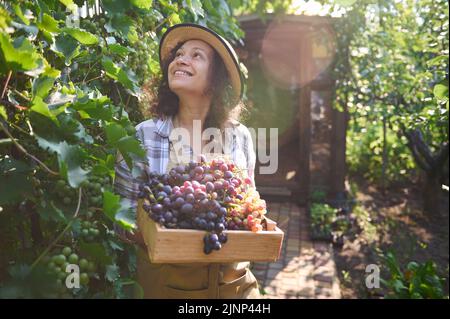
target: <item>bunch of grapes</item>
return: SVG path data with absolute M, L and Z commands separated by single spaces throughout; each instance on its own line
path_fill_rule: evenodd
M 102 206 L 103 202 L 102 193 L 102 186 L 110 184 L 110 180 L 109 177 L 103 177 L 92 175 L 94 176 L 90 176 L 88 180 L 84 181 L 81 185 L 83 188 L 83 190 L 87 196 L 88 200 L 89 206 L 97 207 Z
M 60 179 L 56 182 L 54 190 L 56 195 L 60 198 L 61 202 L 65 205 L 69 205 L 77 203 L 76 202 L 76 197 L 77 193 L 67 184 L 65 180 L 61 179 Z
M 70 264 L 74 264 L 79 266 L 80 272 L 80 285 L 85 286 L 89 284 L 90 278 L 95 276 L 96 267 L 95 263 L 84 258 L 80 259 L 78 255 L 73 251 L 71 247 L 66 246 L 62 250 L 53 252 L 53 255 L 47 256 L 44 257 L 43 262 L 49 269 L 53 273 L 57 276 L 57 282 L 56 282 L 59 292 L 63 293 L 66 289 L 65 283 L 66 279 L 70 272 L 67 272 L 67 268 Z
M 91 222 L 86 220 L 81 223 L 81 236 L 85 242 L 93 242 L 100 234 L 100 230 L 98 229 L 98 225 L 97 221 L 95 221 Z
M 218 158 L 206 163 L 205 156 L 201 156 L 200 162 L 191 162 L 187 165 L 179 165 L 170 170 L 168 174 L 159 175 L 153 174 L 147 183 L 140 185 L 140 196 L 143 200 L 143 207 L 150 217 L 161 225 L 168 228 L 196 229 L 208 231 L 204 239 L 204 253 L 208 254 L 215 250 L 220 250 L 222 245 L 228 240 L 223 230 L 247 230 L 258 231 L 263 230 L 263 217 L 266 212 L 265 202 L 259 198 L 259 194 L 253 189 L 250 179 L 241 177 L 241 172 L 231 161 L 227 162 Z

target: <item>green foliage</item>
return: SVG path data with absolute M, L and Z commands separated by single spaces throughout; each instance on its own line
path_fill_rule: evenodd
M 326 193 L 324 190 L 318 189 L 316 189 L 312 191 L 311 195 L 311 199 L 313 203 L 323 203 L 326 199 Z
M 392 252 L 388 252 L 383 258 L 384 264 L 389 272 L 389 277 L 386 279 L 382 279 L 381 281 L 388 291 L 386 296 L 387 298 L 404 299 L 448 299 L 445 295 L 443 287 L 445 280 L 438 275 L 436 267 L 433 261 L 428 261 L 424 263 L 419 263 L 412 261 L 407 264 L 403 269 Z
M 347 132 L 347 154 L 346 161 L 348 165 L 349 172 L 359 174 L 371 181 L 380 184 L 382 183 L 383 175 L 382 171 L 383 163 L 383 126 L 378 122 L 369 122 L 364 118 L 358 118 L 353 124 L 353 128 Z M 408 180 L 415 171 L 416 165 L 410 153 L 406 144 L 406 138 L 399 136 L 392 130 L 388 130 L 386 135 L 387 161 L 386 169 L 384 178 L 391 182 Z
M 383 183 L 405 178 L 419 164 L 411 158 L 411 147 L 402 136 L 408 131 L 419 129 L 423 134 L 425 143 L 431 152 L 437 153 L 448 140 L 448 17 L 448 2 L 443 0 L 403 1 L 381 1 L 364 0 L 354 2 L 346 1 L 346 12 L 341 19 L 336 20 L 336 26 L 338 46 L 335 73 L 337 81 L 336 108 L 346 109 L 350 112 L 348 157 L 351 169 L 365 174 L 371 180 L 380 181 L 383 164 L 386 170 Z M 338 9 L 343 1 L 323 1 Z M 383 120 L 385 124 L 386 141 L 383 136 Z M 383 142 L 387 149 L 383 157 Z
M 331 233 L 332 229 L 332 224 L 336 219 L 337 213 L 337 209 L 336 209 L 326 204 L 313 203 L 311 207 L 311 222 L 313 227 L 319 229 L 323 233 Z
M 135 280 L 135 248 L 120 241 L 114 233 L 114 223 L 129 230 L 135 228 L 135 217 L 128 200 L 121 199 L 113 193 L 114 165 L 118 155 L 122 156 L 131 168 L 133 161 L 145 154 L 135 136 L 135 125 L 144 119 L 138 102 L 142 83 L 160 76 L 158 50 L 159 39 L 168 27 L 178 22 L 194 22 L 211 27 L 235 43 L 244 35 L 232 14 L 232 6 L 223 0 L 195 1 L 175 1 L 103 0 L 101 12 L 85 17 L 74 15 L 85 1 L 57 0 L 0 1 L 0 234 L 0 296 L 5 297 L 129 298 L 143 295 Z M 60 246 L 66 247 L 88 261 L 95 262 L 95 272 L 84 276 L 84 286 L 81 290 L 63 291 L 57 281 L 63 277 L 63 269 L 49 271 L 48 256 L 61 254 Z M 233 6 L 246 5 L 240 2 Z M 92 6 L 95 1 L 87 1 Z

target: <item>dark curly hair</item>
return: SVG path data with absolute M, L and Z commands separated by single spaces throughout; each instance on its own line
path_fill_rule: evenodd
M 217 51 L 213 49 L 214 53 L 211 73 L 212 77 L 206 93 L 212 95 L 212 102 L 209 111 L 203 124 L 203 129 L 210 128 L 218 128 L 222 130 L 225 124 L 228 120 L 239 120 L 240 113 L 244 109 L 244 105 L 236 96 L 231 85 L 226 67 Z M 175 59 L 176 51 L 185 43 L 180 41 L 171 51 L 167 59 L 162 64 L 162 76 L 146 83 L 143 85 L 144 98 L 143 103 L 150 105 L 150 116 L 165 117 L 171 117 L 177 114 L 179 109 L 179 97 L 169 88 L 168 77 L 168 70 L 169 64 Z M 156 92 L 154 91 L 157 86 Z

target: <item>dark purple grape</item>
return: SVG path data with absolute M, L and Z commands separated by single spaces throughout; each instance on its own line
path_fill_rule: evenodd
M 243 200 L 243 196 L 241 194 L 237 194 L 236 197 L 236 199 L 241 200 Z
M 195 168 L 197 165 L 197 163 L 193 161 L 190 161 L 188 165 L 189 169 L 191 169 L 191 170 Z
M 177 173 L 182 174 L 185 172 L 185 167 L 184 165 L 180 165 L 175 168 L 175 169 Z
M 184 203 L 185 205 L 185 201 L 183 197 L 180 197 L 176 198 L 176 199 L 174 203 L 174 205 L 176 208 L 180 208 Z
M 215 223 L 212 221 L 211 221 L 207 223 L 207 226 L 206 228 L 209 232 L 210 231 L 214 230 L 215 226 Z
M 198 188 L 195 192 L 194 197 L 195 195 L 195 199 L 200 200 L 202 200 L 206 198 L 206 194 L 202 191 L 199 189 Z
M 196 166 L 194 170 L 196 174 L 200 175 L 204 173 L 204 170 L 202 166 Z
M 220 233 L 218 236 L 219 242 L 223 243 L 222 244 L 226 243 L 228 239 L 226 234 L 224 233 Z
M 206 213 L 201 213 L 197 216 L 202 219 L 206 219 Z
M 167 174 L 163 174 L 160 179 L 162 182 L 162 183 L 166 184 L 168 183 L 169 175 Z
M 213 233 L 209 235 L 209 240 L 212 244 L 213 243 L 219 240 L 218 237 L 218 235 L 214 233 Z
M 162 191 L 160 191 L 159 193 L 158 191 L 157 198 L 163 197 L 161 198 L 166 198 L 168 196 L 166 192 Z
M 233 173 L 230 171 L 225 171 L 224 176 L 225 179 L 229 179 L 233 178 Z
M 220 250 L 222 247 L 221 243 L 219 241 L 215 241 L 217 242 L 214 242 L 213 247 L 214 250 Z
M 201 209 L 205 209 L 204 210 L 208 208 L 209 202 L 209 200 L 205 198 L 203 199 L 199 202 L 199 207 L 200 205 Z
M 194 193 L 194 188 L 191 186 L 189 186 L 184 189 L 184 193 L 187 194 Z
M 168 211 L 164 213 L 164 219 L 169 222 L 172 220 L 173 216 L 173 214 L 169 211 Z
M 215 191 L 216 190 L 221 190 L 223 187 L 223 183 L 219 181 L 215 181 L 214 184 Z
M 152 206 L 152 212 L 156 214 L 161 213 L 163 208 L 164 207 L 160 204 L 156 204 Z
M 202 181 L 203 183 L 212 182 L 214 181 L 214 177 L 210 174 L 205 174 Z
M 207 219 L 210 220 L 215 220 L 217 218 L 217 214 L 216 214 L 213 212 L 209 211 L 206 215 Z
M 185 199 L 188 203 L 192 203 L 191 204 L 195 202 L 195 198 L 194 194 L 190 193 L 186 195 Z
M 217 224 L 216 225 L 216 231 L 221 232 L 225 230 L 225 227 L 223 223 L 219 223 Z
M 172 203 L 170 198 L 167 197 L 163 199 L 162 204 L 166 207 L 171 207 Z
M 226 216 L 227 214 L 227 209 L 224 207 L 220 207 L 218 211 L 218 215 L 221 216 Z
M 162 217 L 158 219 L 158 223 L 162 225 L 164 225 L 166 221 L 164 221 L 166 220 Z
M 163 189 L 163 193 L 164 192 L 169 195 L 172 193 L 172 187 L 171 189 L 170 185 L 164 185 Z
M 186 203 L 181 207 L 180 212 L 184 214 L 188 214 L 192 213 L 193 209 L 193 205 L 189 203 Z
M 214 189 L 214 184 L 211 182 L 207 182 L 205 185 L 207 193 L 208 192 L 209 194 L 209 192 L 213 192 L 215 188 Z
M 206 245 L 204 245 L 204 253 L 207 255 L 211 253 L 212 251 L 212 247 L 208 244 Z
M 207 223 L 205 219 L 201 218 L 200 219 L 200 220 L 198 224 L 198 228 L 200 229 L 204 229 L 203 230 L 207 228 Z

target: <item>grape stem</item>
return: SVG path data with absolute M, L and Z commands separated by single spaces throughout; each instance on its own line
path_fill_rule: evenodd
M 77 207 L 71 221 L 69 222 L 63 230 L 55 239 L 38 257 L 33 263 L 30 268 L 33 269 L 46 254 L 56 245 L 65 233 L 71 226 L 72 224 L 75 220 L 79 213 L 81 205 L 82 192 L 82 188 L 80 187 L 79 189 L 79 193 Z
M 17 147 L 17 149 L 27 156 L 35 161 L 49 173 L 58 177 L 59 173 L 52 170 L 46 166 L 43 162 L 33 155 L 31 154 L 13 137 L 4 124 L 5 120 L 1 119 L 0 127 L 4 132 L 11 140 L 13 144 Z
M 2 99 L 4 98 L 9 82 L 11 78 L 12 73 L 11 69 L 8 73 L 7 78 L 6 78 L 4 86 L 2 91 L 1 98 Z

